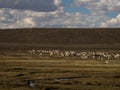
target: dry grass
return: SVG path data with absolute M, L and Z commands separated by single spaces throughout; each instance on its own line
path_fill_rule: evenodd
M 0 90 L 69 90 L 67 89 L 72 90 L 120 90 L 120 61 L 118 60 L 114 61 L 110 61 L 110 63 L 109 64 L 105 64 L 104 61 L 86 60 L 35 60 L 31 59 L 27 60 L 14 60 L 10 59 L 12 60 L 0 60 L 0 78 L 1 76 L 0 83 Z M 35 86 L 32 88 L 28 87 L 27 82 L 29 80 L 34 80 L 35 82 Z

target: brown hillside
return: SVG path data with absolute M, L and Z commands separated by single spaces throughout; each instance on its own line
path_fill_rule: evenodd
M 120 44 L 120 29 L 114 29 L 110 28 L 112 29 L 105 28 L 107 29 L 101 28 L 103 29 L 96 29 L 98 28 L 94 29 L 58 29 L 52 28 L 50 29 L 43 28 L 39 29 L 14 29 L 0 30 L 0 44 L 4 45 L 4 43 L 7 43 L 9 45 L 11 43 L 20 43 L 18 44 L 23 43 L 28 45 L 30 45 L 26 43 L 31 43 L 31 47 L 33 43 L 34 44 L 38 44 L 38 46 L 41 44 L 45 44 L 47 45 L 52 44 L 56 45 L 57 44 L 68 45 L 75 44 L 73 45 L 90 44 L 111 44 L 109 45 L 116 44 Z

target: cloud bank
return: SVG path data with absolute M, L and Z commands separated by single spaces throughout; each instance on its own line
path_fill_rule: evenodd
M 116 11 L 120 11 L 120 0 L 74 0 L 75 6 L 79 6 L 78 7 L 82 5 L 83 5 L 89 9 L 90 10 L 94 12 L 97 11 L 102 12 L 100 11 L 107 12 Z
M 109 20 L 107 20 L 107 21 L 102 23 L 101 26 L 102 27 L 111 27 L 115 28 L 116 27 L 120 27 L 120 13 L 118 16 Z
M 29 10 L 40 11 L 46 12 L 50 11 L 54 11 L 58 8 L 57 7 L 56 5 L 58 4 L 55 5 L 53 0 L 0 0 L 0 8 L 5 8 L 18 9 L 27 10 L 25 9 Z
M 119 0 L 74 0 L 74 3 L 72 4 L 74 7 L 78 7 L 83 6 L 87 8 L 91 12 L 88 14 L 84 14 L 80 12 L 71 13 L 67 12 L 64 11 L 64 7 L 65 8 L 62 3 L 62 0 L 12 0 L 15 2 L 13 3 L 9 1 L 11 0 L 2 0 L 4 1 L 0 1 L 0 28 L 4 28 L 2 29 L 9 28 L 93 28 L 98 27 L 96 28 L 103 27 L 120 27 L 120 14 L 113 18 L 108 17 L 106 14 L 106 13 L 114 11 L 119 12 L 120 8 L 119 6 L 120 4 Z M 24 1 L 23 7 L 21 7 L 21 3 L 23 3 Z M 36 5 L 37 6 L 32 6 L 32 5 Z

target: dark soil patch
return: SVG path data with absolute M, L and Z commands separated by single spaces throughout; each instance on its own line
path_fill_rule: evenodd
M 16 77 L 20 77 L 26 75 L 24 74 L 20 74 L 16 75 Z

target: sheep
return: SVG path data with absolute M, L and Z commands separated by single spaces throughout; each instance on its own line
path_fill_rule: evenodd
M 110 62 L 107 60 L 105 60 L 105 64 L 108 64 Z

